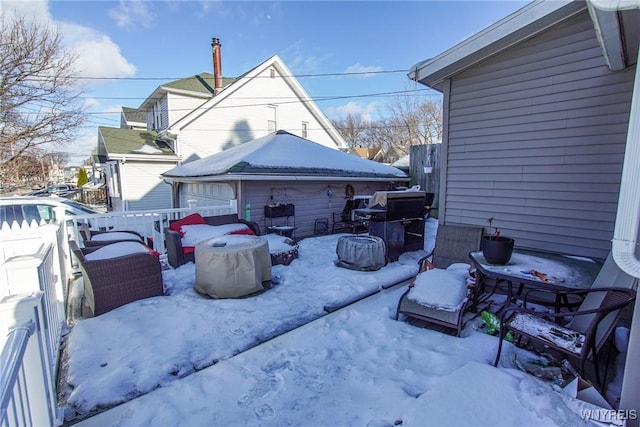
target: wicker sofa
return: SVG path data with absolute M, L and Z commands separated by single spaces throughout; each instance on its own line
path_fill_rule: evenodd
M 181 233 L 176 229 L 175 224 L 178 224 L 191 216 L 178 220 L 172 220 L 169 227 L 165 228 L 165 244 L 168 261 L 171 266 L 176 268 L 188 262 L 194 262 L 194 252 L 192 247 L 183 247 Z M 206 224 L 214 226 L 230 224 L 243 224 L 247 226 L 254 235 L 261 235 L 261 230 L 257 223 L 239 218 L 237 214 L 230 214 L 226 215 L 202 217 L 195 214 L 203 220 Z
M 70 247 L 79 264 L 84 279 L 84 298 L 87 307 L 90 311 L 89 315 L 97 316 L 118 307 L 140 299 L 163 295 L 162 269 L 158 258 L 151 250 L 143 252 L 125 254 L 109 258 L 87 259 L 87 255 L 111 246 L 125 244 L 137 245 L 137 242 L 120 242 L 110 245 L 84 248 L 80 248 L 75 241 L 70 241 Z

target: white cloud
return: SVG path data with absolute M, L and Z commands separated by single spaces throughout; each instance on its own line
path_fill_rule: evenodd
M 383 70 L 381 66 L 366 66 L 359 64 L 361 63 L 357 63 L 347 67 L 344 73 L 349 74 L 356 74 L 356 77 L 363 78 L 373 77 L 375 72 L 379 72 Z
M 65 47 L 76 53 L 78 57 L 76 64 L 79 76 L 104 77 L 108 78 L 133 76 L 137 68 L 132 64 L 121 54 L 119 46 L 112 41 L 107 35 L 91 28 L 70 22 L 56 22 L 49 13 L 48 1 L 15 1 L 3 2 L 3 11 L 11 15 L 15 14 L 53 28 L 57 28 L 61 35 Z M 87 84 L 99 84 L 103 82 L 92 80 Z
M 59 27 L 64 36 L 65 43 L 78 54 L 77 66 L 80 75 L 87 77 L 103 77 L 108 78 L 133 76 L 136 71 L 136 67 L 123 57 L 120 51 L 120 47 L 116 44 L 106 35 L 98 32 L 90 28 L 70 23 L 61 23 Z
M 5 1 L 3 0 L 0 10 L 10 16 L 17 15 L 25 18 L 26 19 L 49 24 L 50 22 L 50 17 L 48 9 L 48 1 L 44 0 L 39 1 L 37 0 L 29 1 L 31 0 L 15 0 Z
M 121 0 L 116 7 L 109 9 L 108 14 L 115 22 L 118 27 L 123 28 L 140 26 L 144 28 L 151 28 L 155 19 L 155 15 L 151 10 L 149 6 L 152 3 L 138 0 L 130 1 Z
M 330 107 L 326 109 L 327 116 L 331 119 L 341 119 L 350 114 L 353 115 L 359 114 L 364 121 L 372 121 L 372 116 L 377 110 L 378 106 L 375 102 L 364 104 L 352 101 L 337 107 Z

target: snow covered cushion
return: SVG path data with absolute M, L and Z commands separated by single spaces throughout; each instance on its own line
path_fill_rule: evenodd
M 135 240 L 142 241 L 140 236 L 136 234 L 128 232 L 108 232 L 104 233 L 94 234 L 91 238 L 92 241 L 108 241 L 129 240 Z
M 182 242 L 182 246 L 185 247 L 195 246 L 202 241 L 232 233 L 241 230 L 248 229 L 247 225 L 240 223 L 234 223 L 230 224 L 226 224 L 213 226 L 205 224 L 189 225 L 183 225 L 181 229 L 183 233 Z
M 152 253 L 151 249 L 141 243 L 129 241 L 124 241 L 111 244 L 104 246 L 97 250 L 85 255 L 85 260 L 92 261 L 113 258 L 136 253 Z
M 468 291 L 467 286 L 467 281 L 469 277 L 468 270 L 468 265 L 462 264 L 465 268 L 458 264 L 454 264 L 447 269 L 436 269 L 425 271 L 416 276 L 415 285 L 410 291 L 408 295 L 409 299 L 421 305 L 446 311 L 457 311 L 465 299 Z
M 205 220 L 201 215 L 197 213 L 193 213 L 181 219 L 171 223 L 169 226 L 170 229 L 179 233 L 182 238 L 184 231 L 182 227 L 187 225 L 206 224 Z

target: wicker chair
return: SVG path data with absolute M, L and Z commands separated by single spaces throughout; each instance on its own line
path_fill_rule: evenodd
M 420 272 L 436 268 L 444 269 L 455 263 L 468 263 L 468 253 L 479 249 L 483 228 L 457 225 L 440 225 L 437 231 L 435 247 L 433 252 L 422 261 Z M 395 317 L 397 321 L 400 314 L 438 325 L 456 329 L 457 335 L 461 333 L 463 315 L 474 302 L 476 289 L 469 288 L 463 304 L 456 311 L 449 311 L 426 306 L 419 303 L 409 298 L 409 294 L 415 283 L 415 278 L 401 297 L 398 304 Z M 432 255 L 431 263 L 426 259 Z M 441 285 L 438 283 L 429 284 L 435 286 Z
M 70 248 L 77 259 L 83 276 L 84 284 L 84 298 L 92 315 L 97 316 L 123 305 L 144 298 L 163 295 L 162 269 L 159 259 L 151 253 L 136 253 L 104 259 L 89 260 L 84 256 L 106 247 L 79 248 L 75 241 L 70 241 Z
M 594 365 L 596 384 L 601 389 L 602 383 L 600 377 L 597 354 L 613 331 L 622 313 L 622 309 L 635 300 L 635 293 L 633 289 L 617 287 L 603 287 L 586 290 L 570 291 L 566 293 L 586 293 L 586 297 L 578 310 L 570 313 L 572 320 L 564 327 L 554 321 L 567 315 L 567 312 L 549 313 L 527 309 L 527 293 L 523 301 L 523 307 L 511 308 L 504 311 L 501 316 L 500 337 L 494 366 L 498 365 L 502 351 L 503 339 L 508 331 L 555 350 L 572 358 L 579 360 L 579 367 L 578 372 L 583 375 L 586 361 L 591 360 Z

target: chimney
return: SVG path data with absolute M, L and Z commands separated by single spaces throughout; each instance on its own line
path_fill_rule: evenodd
M 217 95 L 222 89 L 222 83 L 221 60 L 221 46 L 220 42 L 218 38 L 212 38 L 212 44 L 211 42 L 213 59 L 214 81 L 214 95 Z

